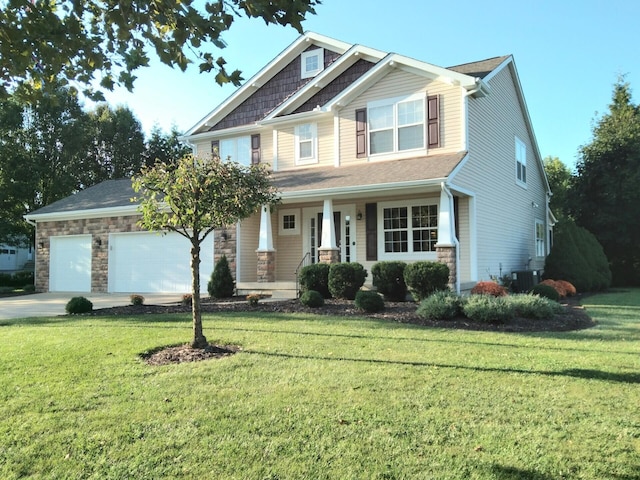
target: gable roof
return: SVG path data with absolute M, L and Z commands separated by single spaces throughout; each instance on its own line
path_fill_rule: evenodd
M 241 87 L 183 135 L 188 139 L 197 136 L 209 136 L 214 132 L 244 128 L 281 121 L 288 115 L 314 111 L 327 112 L 336 107 L 342 107 L 386 74 L 392 69 L 399 68 L 409 72 L 460 86 L 471 95 L 482 96 L 489 90 L 482 80 L 509 57 L 498 57 L 447 68 L 441 67 L 394 53 L 385 52 L 360 45 L 353 45 L 311 32 L 302 35 Z M 300 79 L 300 53 L 314 48 L 323 48 L 325 52 L 325 69 L 313 78 Z

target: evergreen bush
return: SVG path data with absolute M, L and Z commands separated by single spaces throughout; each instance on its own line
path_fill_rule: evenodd
M 328 286 L 330 265 L 323 263 L 316 263 L 302 268 L 299 273 L 299 284 L 302 292 L 313 290 L 318 292 L 325 298 L 330 298 L 331 294 Z
M 383 261 L 374 264 L 371 270 L 374 285 L 379 293 L 383 294 L 385 298 L 390 301 L 405 301 L 407 294 L 407 287 L 404 278 L 404 271 L 407 263 L 399 261 Z
M 449 270 L 448 266 L 442 263 L 429 261 L 419 261 L 407 265 L 404 271 L 404 279 L 408 289 L 416 301 L 420 301 L 436 291 L 448 289 Z
M 462 313 L 463 299 L 458 295 L 449 291 L 437 291 L 423 300 L 417 310 L 417 315 L 424 319 L 433 320 L 449 320 L 458 316 Z
M 514 308 L 517 315 L 525 318 L 540 319 L 550 319 L 561 307 L 557 302 L 541 296 L 529 294 L 516 294 L 508 297 L 508 301 Z
M 323 295 L 319 292 L 314 290 L 308 290 L 304 292 L 300 297 L 299 302 L 303 305 L 308 307 L 315 308 L 322 307 L 324 304 L 324 299 Z
M 233 296 L 235 288 L 235 284 L 231 272 L 226 256 L 227 255 L 223 255 L 215 266 L 208 283 L 208 292 L 211 297 L 216 298 L 228 298 Z
M 553 286 L 545 284 L 539 283 L 541 284 L 536 285 L 532 288 L 530 292 L 531 294 L 546 298 L 557 302 L 561 298 L 558 292 Z
M 79 314 L 91 312 L 93 309 L 93 305 L 91 301 L 84 297 L 78 296 L 70 299 L 66 305 L 65 309 L 68 314 Z
M 515 310 L 513 305 L 508 301 L 508 297 L 496 297 L 489 295 L 472 295 L 466 301 L 463 307 L 463 312 L 465 316 L 475 321 L 490 323 L 505 323 L 511 320 L 515 317 Z
M 358 291 L 355 296 L 355 306 L 360 309 L 364 311 L 369 313 L 373 313 L 378 312 L 384 310 L 384 301 L 382 297 L 377 292 L 371 291 Z
M 338 263 L 330 265 L 328 281 L 329 291 L 333 297 L 351 300 L 354 300 L 356 294 L 365 282 L 367 272 L 360 263 Z
M 131 306 L 132 305 L 143 305 L 144 303 L 145 298 L 141 295 L 137 294 L 132 294 L 130 297 Z

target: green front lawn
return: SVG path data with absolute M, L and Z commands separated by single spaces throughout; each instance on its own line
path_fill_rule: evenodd
M 59 318 L 3 321 L 0 326 L 0 478 L 71 478 L 378 479 L 640 479 L 640 290 L 592 296 L 585 302 L 598 327 L 576 332 L 516 334 L 445 330 L 359 319 L 267 314 L 225 314 L 204 316 L 205 333 L 211 342 L 242 345 L 243 351 L 222 360 L 158 367 L 144 365 L 138 355 L 156 347 L 189 341 L 191 333 L 190 319 L 187 315 Z

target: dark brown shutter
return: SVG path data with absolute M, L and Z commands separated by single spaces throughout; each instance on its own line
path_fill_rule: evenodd
M 260 149 L 260 134 L 251 135 L 251 164 L 259 164 L 261 160 Z
M 220 155 L 219 146 L 220 143 L 219 140 L 213 140 L 211 143 L 211 152 L 214 157 L 218 157 L 218 159 Z
M 365 205 L 366 223 L 366 261 L 376 261 L 378 248 L 377 247 L 377 203 L 368 203 Z
M 356 154 L 357 158 L 367 157 L 367 117 L 367 112 L 366 107 L 362 109 L 357 109 L 355 113 L 356 117 Z
M 428 108 L 428 147 L 432 148 L 440 146 L 440 133 L 439 110 L 439 98 L 438 94 L 433 96 L 428 96 L 427 100 Z

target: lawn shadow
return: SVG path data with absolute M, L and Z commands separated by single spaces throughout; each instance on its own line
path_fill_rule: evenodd
M 493 476 L 502 480 L 551 480 L 557 478 L 537 472 L 533 470 L 526 470 L 510 466 L 496 465 L 491 465 L 488 469 Z

